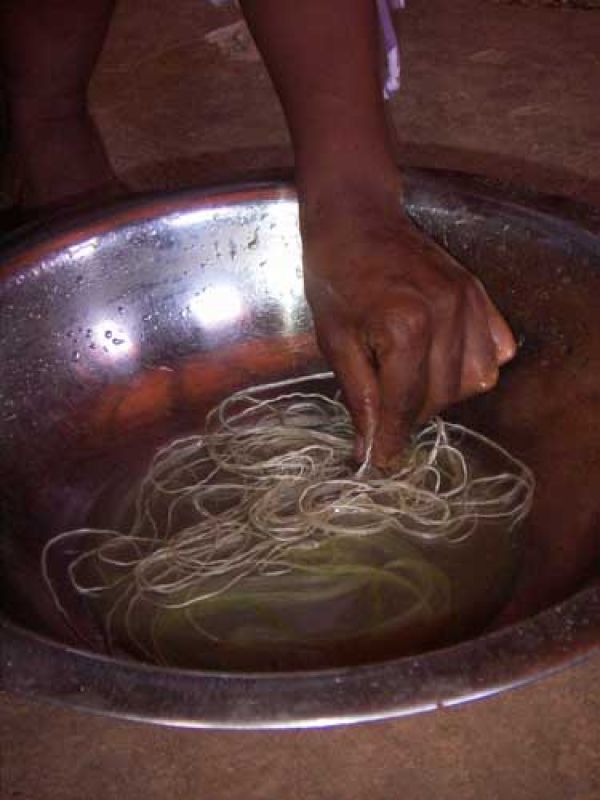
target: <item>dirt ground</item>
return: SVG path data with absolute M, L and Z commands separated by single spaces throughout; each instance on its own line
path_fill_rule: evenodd
M 600 659 L 596 659 L 529 687 L 466 706 L 402 720 L 341 729 L 282 733 L 226 733 L 177 730 L 111 720 L 1 696 L 2 800 L 188 800 L 204 798 L 224 800 L 350 800 L 354 798 L 418 800 L 593 800 L 600 796 Z M 410 0 L 398 23 L 402 43 L 403 88 L 391 105 L 399 136 L 399 159 L 403 163 L 477 172 L 600 205 L 600 12 L 565 7 L 599 5 L 593 0 L 574 2 L 459 0 Z M 284 122 L 268 78 L 239 27 L 224 33 L 220 30 L 239 21 L 235 9 L 211 7 L 197 0 L 120 0 L 93 85 L 92 105 L 118 173 L 134 189 L 164 189 L 284 173 L 292 167 L 292 156 Z

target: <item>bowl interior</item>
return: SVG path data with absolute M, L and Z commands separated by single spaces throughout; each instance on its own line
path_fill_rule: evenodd
M 105 644 L 82 604 L 72 597 L 77 636 L 51 602 L 39 569 L 40 552 L 49 537 L 89 520 L 101 524 L 103 515 L 148 461 L 157 447 L 175 436 L 198 429 L 208 409 L 235 388 L 323 370 L 324 365 L 313 339 L 310 314 L 303 294 L 296 200 L 289 187 L 272 186 L 142 200 L 16 246 L 8 255 L 0 287 L 1 328 L 0 453 L 3 552 L 6 568 L 5 615 L 24 629 L 67 643 L 102 651 Z M 600 364 L 600 241 L 588 218 L 553 210 L 475 182 L 416 173 L 410 178 L 406 203 L 415 221 L 479 276 L 515 331 L 520 347 L 516 360 L 504 369 L 498 389 L 448 412 L 450 416 L 497 440 L 534 470 L 538 486 L 518 563 L 506 566 L 509 581 L 493 589 L 498 557 L 490 540 L 483 551 L 461 555 L 465 582 L 479 582 L 490 592 L 490 605 L 458 635 L 470 636 L 502 608 L 491 627 L 525 618 L 571 595 L 597 577 L 600 548 L 600 428 L 597 424 Z

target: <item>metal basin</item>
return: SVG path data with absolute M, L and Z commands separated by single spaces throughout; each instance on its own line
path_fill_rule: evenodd
M 0 280 L 0 496 L 4 581 L 2 627 L 2 679 L 7 690 L 107 714 L 194 727 L 260 728 L 326 725 L 400 716 L 456 704 L 516 686 L 597 653 L 600 640 L 600 424 L 600 214 L 592 209 L 520 193 L 467 176 L 418 171 L 410 172 L 405 204 L 415 221 L 482 278 L 519 337 L 522 349 L 495 392 L 464 404 L 454 415 L 504 444 L 535 470 L 539 486 L 514 594 L 500 615 L 478 636 L 417 655 L 337 669 L 256 674 L 167 669 L 105 655 L 92 630 L 84 647 L 54 608 L 40 577 L 39 551 L 51 535 L 81 523 L 102 492 L 107 475 L 127 469 L 129 456 L 146 457 L 159 443 L 199 421 L 206 409 L 234 387 L 322 369 L 302 288 L 296 197 L 288 185 L 265 185 L 141 198 L 16 239 L 4 247 Z

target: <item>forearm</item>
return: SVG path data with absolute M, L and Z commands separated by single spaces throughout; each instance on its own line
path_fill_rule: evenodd
M 241 5 L 281 100 L 288 123 L 295 152 L 297 182 L 301 200 L 313 204 L 354 191 L 361 193 L 372 191 L 397 193 L 399 185 L 384 109 L 379 67 L 378 22 L 375 0 L 242 0 Z

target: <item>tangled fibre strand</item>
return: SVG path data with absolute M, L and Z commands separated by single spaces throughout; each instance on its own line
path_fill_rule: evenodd
M 477 526 L 490 520 L 512 529 L 528 514 L 535 481 L 530 470 L 493 441 L 460 425 L 434 419 L 414 436 L 399 470 L 386 475 L 364 463 L 357 472 L 352 459 L 354 431 L 345 405 L 320 393 L 297 391 L 297 385 L 332 378 L 329 372 L 237 391 L 208 413 L 204 433 L 176 439 L 157 452 L 138 487 L 128 525 L 112 529 L 83 528 L 62 533 L 48 541 L 42 553 L 42 573 L 58 608 L 67 616 L 50 575 L 49 561 L 54 548 L 78 541 L 79 549 L 66 568 L 73 588 L 84 597 L 105 602 L 104 623 L 110 643 L 115 618 L 123 619 L 127 634 L 147 656 L 168 662 L 156 643 L 149 645 L 134 634 L 133 615 L 140 604 L 163 611 L 180 610 L 199 635 L 216 642 L 222 634 L 210 629 L 210 615 L 230 604 L 246 602 L 254 587 L 285 593 L 287 584 L 277 578 L 321 580 L 321 587 L 346 578 L 359 584 L 379 579 L 404 591 L 408 599 L 407 615 L 430 604 L 446 579 L 442 572 L 411 550 L 410 543 L 424 546 L 429 542 L 460 543 L 475 533 Z M 380 536 L 397 543 L 397 553 L 386 551 L 378 563 L 361 563 L 360 544 L 376 542 Z M 469 457 L 472 450 L 501 467 L 490 475 Z

